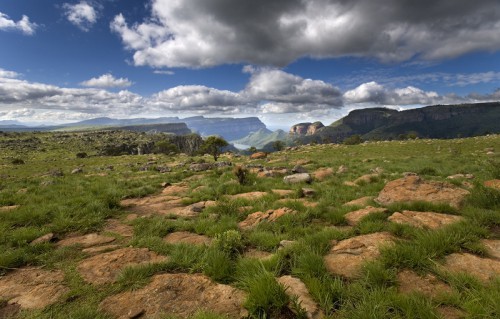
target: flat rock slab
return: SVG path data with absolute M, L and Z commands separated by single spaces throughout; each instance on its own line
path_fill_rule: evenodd
M 332 168 L 319 168 L 319 169 L 313 172 L 312 175 L 315 180 L 319 181 L 323 181 L 325 180 L 334 174 L 334 172 Z
M 283 285 L 286 289 L 286 293 L 291 297 L 297 297 L 297 300 L 302 308 L 307 312 L 307 318 L 313 319 L 317 319 L 324 318 L 324 315 L 318 305 L 313 299 L 310 294 L 306 286 L 300 279 L 292 277 L 293 276 L 283 276 L 277 279 L 278 282 Z
M 158 195 L 150 196 L 142 198 L 135 198 L 123 200 L 120 203 L 120 205 L 125 207 L 129 210 L 140 215 L 146 216 L 153 215 L 167 215 L 175 213 L 178 208 L 184 208 L 186 205 L 183 203 L 184 199 L 180 197 L 168 195 L 163 195 L 162 194 Z
M 13 205 L 9 206 L 0 206 L 0 212 L 6 212 L 19 208 L 17 207 L 21 207 L 18 205 Z
M 242 199 L 249 200 L 257 200 L 267 195 L 267 193 L 266 192 L 262 192 L 257 191 L 253 192 L 243 193 L 239 194 L 227 196 L 232 200 Z
M 361 176 L 354 180 L 353 183 L 357 185 L 365 183 L 368 184 L 375 180 L 379 177 L 379 174 L 368 174 Z
M 150 263 L 157 263 L 165 261 L 169 258 L 159 255 L 154 252 L 150 251 L 146 248 L 123 248 L 121 249 L 101 254 L 90 257 L 84 260 L 78 265 L 77 269 L 85 281 L 97 285 L 111 283 L 115 282 L 119 274 L 125 267 Z
M 181 232 L 177 232 L 171 233 L 164 237 L 164 241 L 171 244 L 175 244 L 184 243 L 196 245 L 210 245 L 211 241 L 211 238 L 206 236 L 200 235 L 193 233 L 182 231 Z
M 452 293 L 452 288 L 440 280 L 432 274 L 427 274 L 423 276 L 419 275 L 413 271 L 409 270 L 404 270 L 399 272 L 397 276 L 398 290 L 401 293 L 407 294 L 415 292 L 422 294 L 430 298 L 435 298 L 440 295 L 448 294 Z
M 484 182 L 484 186 L 487 187 L 492 188 L 498 190 L 500 190 L 500 181 L 499 179 L 495 179 L 493 180 L 489 180 Z
M 318 203 L 316 202 L 312 202 L 308 200 L 305 198 L 301 198 L 297 199 L 281 199 L 275 202 L 277 203 L 281 205 L 281 204 L 294 203 L 300 203 L 304 205 L 305 207 L 309 207 L 313 208 L 318 206 Z
M 365 216 L 376 213 L 383 213 L 387 212 L 387 209 L 383 208 L 379 208 L 370 206 L 365 207 L 365 208 L 347 213 L 344 217 L 349 225 L 353 226 L 358 224 Z
M 421 201 L 433 203 L 437 204 L 441 203 L 448 204 L 453 207 L 460 208 L 465 198 L 470 193 L 468 191 L 448 183 L 432 181 L 425 181 L 418 176 L 411 175 L 400 179 L 394 180 L 386 184 L 384 188 L 379 194 L 375 201 L 380 204 L 385 206 L 395 203 Z
M 102 311 L 116 318 L 136 318 L 133 316 L 144 318 L 155 318 L 161 314 L 171 315 L 181 318 L 188 318 L 201 309 L 234 318 L 242 318 L 248 314 L 242 307 L 246 296 L 242 291 L 227 285 L 214 283 L 207 277 L 200 274 L 162 274 L 153 276 L 151 283 L 141 289 L 126 292 L 106 298 L 99 306 Z
M 134 229 L 132 226 L 124 224 L 120 221 L 115 219 L 108 219 L 106 223 L 104 230 L 104 231 L 117 234 L 123 237 L 132 237 L 134 234 Z
M 37 268 L 24 268 L 15 270 L 0 278 L 0 300 L 8 300 L 8 304 L 12 305 L 16 304 L 23 309 L 42 309 L 49 305 L 56 303 L 69 289 L 62 284 L 64 280 L 64 275 L 62 271 L 50 271 Z
M 374 196 L 364 196 L 366 197 L 359 198 L 346 203 L 342 206 L 359 206 L 361 207 L 369 205 L 370 203 L 374 198 Z
M 445 258 L 444 268 L 449 271 L 453 273 L 465 273 L 473 276 L 486 283 L 490 282 L 494 278 L 500 276 L 500 261 L 494 259 L 484 258 L 478 257 L 478 256 L 466 253 L 456 253 L 446 256 Z
M 185 183 L 177 183 L 179 184 L 175 184 L 165 187 L 162 191 L 162 195 L 171 196 L 182 196 L 189 192 L 189 186 Z
M 106 236 L 95 233 L 90 233 L 92 234 L 88 234 L 80 236 L 71 237 L 60 240 L 57 244 L 60 247 L 65 247 L 74 245 L 78 245 L 84 248 L 100 245 L 107 244 L 114 241 L 115 239 L 114 237 Z
M 340 241 L 332 247 L 330 251 L 324 258 L 325 265 L 328 271 L 334 274 L 341 275 L 348 278 L 354 278 L 358 276 L 363 263 L 377 258 L 380 254 L 380 247 L 390 245 L 394 243 L 394 237 L 386 232 L 381 232 L 358 236 Z
M 291 197 L 295 194 L 296 194 L 296 191 L 292 190 L 282 189 L 272 189 L 271 192 L 278 195 L 282 198 Z
M 283 216 L 291 214 L 296 214 L 297 212 L 295 210 L 286 207 L 273 210 L 269 210 L 265 212 L 256 212 L 248 215 L 246 219 L 238 224 L 241 229 L 249 229 L 254 227 L 264 221 L 272 222 Z
M 111 245 L 107 245 L 92 247 L 86 248 L 81 251 L 83 252 L 92 255 L 109 251 L 114 250 L 115 250 L 121 247 L 120 245 L 114 244 L 109 244 Z
M 500 260 L 500 240 L 483 239 L 485 240 L 481 240 L 481 242 L 486 248 L 489 255 L 493 258 Z
M 407 224 L 416 227 L 420 228 L 437 229 L 450 224 L 458 222 L 463 220 L 463 217 L 454 215 L 445 214 L 430 212 L 426 212 L 408 211 L 406 210 L 402 212 L 396 212 L 387 219 L 390 221 L 396 223 L 403 224 Z

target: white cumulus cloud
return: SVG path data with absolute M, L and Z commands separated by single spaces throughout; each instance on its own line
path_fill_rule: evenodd
M 26 35 L 34 35 L 35 31 L 38 26 L 37 24 L 30 21 L 28 16 L 24 15 L 22 16 L 21 20 L 17 21 L 11 20 L 9 16 L 1 12 L 0 13 L 0 30 L 8 31 L 11 30 L 16 30 L 21 32 Z
M 102 75 L 98 77 L 92 78 L 86 81 L 79 83 L 83 86 L 87 87 L 108 88 L 123 88 L 131 86 L 133 83 L 126 78 L 116 78 L 111 74 L 107 73 Z
M 63 3 L 64 14 L 68 20 L 70 22 L 85 32 L 89 31 L 92 26 L 97 22 L 98 14 L 97 9 L 92 6 L 89 2 L 85 1 L 81 1 L 80 3 L 75 4 Z

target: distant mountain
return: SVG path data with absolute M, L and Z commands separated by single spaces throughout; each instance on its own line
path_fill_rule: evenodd
M 262 149 L 265 145 L 278 140 L 284 141 L 289 139 L 289 134 L 282 130 L 278 130 L 273 132 L 267 129 L 259 129 L 258 131 L 252 132 L 244 138 L 233 141 L 231 143 L 241 144 L 255 147 L 258 149 Z
M 302 143 L 313 142 L 331 142 L 340 143 L 346 138 L 353 135 L 361 135 L 363 139 L 382 140 L 397 139 L 404 135 L 411 134 L 423 138 L 447 138 L 466 137 L 484 135 L 490 133 L 500 133 L 500 102 L 452 105 L 438 105 L 402 111 L 383 108 L 371 108 L 352 111 L 345 117 L 327 126 L 320 128 L 313 134 L 296 136 Z

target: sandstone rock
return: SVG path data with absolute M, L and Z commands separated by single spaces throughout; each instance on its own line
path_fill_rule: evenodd
M 103 231 L 117 234 L 123 237 L 132 237 L 134 234 L 134 230 L 132 226 L 124 224 L 118 220 L 114 219 L 108 219 L 106 225 Z
M 393 236 L 386 232 L 381 232 L 358 236 L 340 241 L 332 247 L 329 253 L 324 257 L 325 265 L 328 271 L 334 274 L 341 275 L 348 278 L 354 278 L 358 276 L 361 269 L 362 264 L 367 261 L 375 259 L 380 255 L 379 248 L 382 246 L 391 245 L 394 241 Z
M 256 212 L 248 215 L 246 219 L 238 224 L 241 229 L 249 229 L 255 226 L 264 221 L 272 222 L 281 217 L 285 215 L 298 213 L 292 209 L 284 207 L 285 208 L 281 208 L 274 210 L 269 210 L 265 212 Z
M 336 175 L 337 174 L 343 174 L 348 172 L 348 168 L 346 166 L 342 165 L 337 169 Z
M 254 192 L 242 193 L 234 195 L 228 196 L 231 200 L 243 199 L 248 200 L 257 200 L 267 195 L 267 193 L 266 192 L 262 192 L 256 191 Z
M 161 195 L 172 196 L 181 196 L 189 192 L 189 188 L 187 184 L 182 183 L 178 183 L 178 184 L 169 185 L 165 187 L 162 191 Z
M 430 298 L 435 298 L 441 295 L 453 293 L 451 287 L 446 284 L 440 280 L 432 274 L 428 274 L 421 276 L 414 272 L 410 270 L 403 270 L 397 274 L 398 290 L 400 293 L 409 294 L 415 292 L 422 294 Z
M 390 221 L 396 223 L 403 224 L 407 224 L 415 227 L 424 228 L 435 229 L 463 220 L 461 216 L 452 215 L 436 213 L 432 212 L 424 212 L 408 211 L 406 210 L 402 212 L 396 212 L 387 219 Z
M 183 231 L 179 231 L 181 232 L 176 232 L 168 234 L 164 239 L 165 242 L 173 244 L 184 243 L 195 245 L 210 245 L 212 239 L 206 236 L 205 236 L 192 233 Z
M 314 197 L 316 193 L 316 190 L 311 188 L 302 188 L 301 191 L 303 195 L 303 196 L 308 197 Z
M 306 286 L 300 279 L 289 276 L 283 276 L 277 279 L 279 283 L 283 285 L 286 289 L 286 293 L 291 297 L 297 297 L 297 300 L 301 307 L 301 308 L 305 310 L 307 315 L 307 318 L 312 319 L 317 319 L 324 318 L 324 315 L 316 302 L 312 298 Z
M 357 187 L 360 186 L 355 183 L 350 181 L 345 181 L 343 184 L 343 185 L 351 187 Z
M 472 174 L 453 174 L 455 175 L 451 175 L 446 178 L 449 179 L 458 179 L 462 178 L 467 179 L 474 179 L 475 176 Z
M 129 210 L 136 213 L 140 215 L 147 216 L 154 214 L 161 215 L 169 215 L 178 213 L 182 215 L 185 207 L 184 203 L 184 199 L 176 196 L 167 195 L 163 194 L 150 196 L 142 198 L 135 198 L 122 200 L 120 204 L 125 207 Z
M 315 180 L 322 181 L 333 175 L 333 169 L 331 168 L 321 168 L 317 170 L 312 174 Z
M 286 248 L 291 246 L 295 244 L 296 242 L 297 241 L 289 240 L 281 240 L 279 244 L 279 248 Z
M 81 251 L 85 253 L 91 255 L 97 254 L 114 250 L 118 249 L 120 246 L 116 244 L 110 244 L 108 245 L 98 246 L 86 248 Z
M 64 280 L 64 275 L 62 271 L 50 271 L 37 268 L 23 268 L 15 270 L 0 278 L 0 300 L 7 300 L 9 304 L 17 304 L 24 309 L 42 309 L 49 305 L 56 303 L 69 289 L 62 284 Z
M 181 318 L 187 318 L 200 310 L 206 310 L 233 318 L 243 318 L 248 314 L 242 307 L 245 297 L 243 292 L 230 286 L 212 282 L 209 278 L 200 274 L 161 274 L 153 276 L 151 283 L 143 288 L 137 290 L 124 292 L 107 298 L 100 304 L 99 308 L 106 313 L 116 318 L 130 318 L 130 314 L 141 313 L 144 318 L 158 317 L 162 314 L 172 315 Z
M 253 153 L 250 157 L 250 159 L 265 159 L 267 157 L 267 153 L 263 152 L 255 152 L 257 153 Z
M 493 180 L 489 180 L 484 182 L 484 186 L 487 187 L 492 188 L 498 190 L 500 190 L 500 179 L 495 179 Z
M 295 191 L 293 190 L 278 189 L 274 189 L 270 191 L 276 194 L 283 198 L 286 197 L 292 197 L 295 193 Z
M 30 245 L 35 245 L 37 244 L 50 242 L 54 239 L 54 235 L 53 233 L 49 233 L 37 238 L 31 242 L 30 241 Z
M 281 199 L 275 202 L 278 204 L 296 203 L 300 203 L 304 205 L 306 207 L 311 207 L 313 208 L 318 206 L 318 203 L 316 202 L 311 202 L 309 201 L 305 198 L 301 198 L 297 199 Z
M 344 204 L 343 206 L 360 206 L 360 207 L 369 205 L 370 203 L 374 198 L 373 196 L 366 196 L 361 198 L 353 200 Z
M 268 260 L 274 256 L 275 255 L 269 252 L 263 251 L 262 251 L 254 249 L 250 249 L 244 253 L 244 257 L 247 258 L 257 259 L 262 260 Z
M 71 173 L 72 174 L 78 174 L 83 173 L 83 169 L 81 168 L 76 168 L 72 170 Z
M 0 212 L 7 212 L 18 208 L 19 207 L 21 206 L 17 205 L 12 205 L 10 206 L 1 206 L 0 208 Z
M 370 184 L 368 183 L 370 183 L 380 175 L 378 174 L 367 174 L 362 176 L 361 176 L 354 180 L 353 182 L 358 185 L 364 183 Z
M 493 258 L 500 260 L 500 240 L 484 239 L 480 241 L 486 248 L 487 249 L 487 253 Z
M 365 207 L 365 208 L 347 213 L 344 217 L 349 225 L 353 226 L 358 224 L 361 220 L 364 217 L 374 213 L 383 213 L 387 212 L 387 209 L 383 208 L 379 208 L 370 206 Z
M 403 178 L 392 181 L 386 184 L 384 188 L 379 194 L 375 201 L 382 205 L 389 205 L 393 203 L 403 202 L 422 201 L 434 203 L 444 203 L 456 208 L 459 208 L 462 204 L 469 191 L 457 187 L 451 184 L 441 182 L 429 181 L 425 181 L 417 176 L 408 176 Z
M 109 243 L 115 240 L 115 238 L 108 236 L 100 235 L 96 233 L 87 234 L 87 235 L 71 237 L 60 240 L 57 244 L 60 247 L 65 247 L 74 245 L 78 245 L 84 248 L 105 244 Z
M 303 183 L 303 182 L 307 183 L 311 183 L 312 179 L 310 174 L 306 173 L 298 173 L 300 174 L 295 174 L 287 176 L 284 177 L 284 182 L 288 184 Z
M 494 278 L 500 276 L 500 261 L 494 259 L 484 258 L 479 257 L 471 254 L 465 253 L 456 253 L 446 256 L 445 258 L 444 268 L 449 271 L 455 273 L 465 273 L 473 276 L 486 283 L 490 282 Z
M 77 269 L 85 281 L 97 285 L 111 283 L 115 282 L 119 274 L 125 267 L 149 263 L 157 263 L 166 261 L 168 258 L 164 256 L 157 255 L 156 253 L 150 251 L 146 248 L 125 248 L 93 256 L 82 261 L 77 267 Z

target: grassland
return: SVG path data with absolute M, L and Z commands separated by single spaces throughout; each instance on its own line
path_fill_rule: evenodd
M 266 160 L 251 160 L 226 154 L 218 160 L 240 165 L 293 168 L 299 162 L 310 172 L 323 168 L 348 167 L 347 172 L 316 180 L 306 187 L 316 190 L 310 201 L 317 204 L 314 208 L 297 201 L 278 202 L 279 197 L 272 189 L 292 189 L 292 199 L 300 197 L 303 184 L 294 185 L 284 184 L 282 176 L 260 178 L 251 173 L 244 184 L 238 183 L 231 166 L 200 172 L 189 171 L 189 163 L 211 161 L 211 157 L 199 156 L 151 154 L 147 155 L 98 156 L 97 141 L 84 141 L 79 134 L 24 133 L 0 136 L 0 207 L 18 206 L 12 210 L 0 212 L 0 274 L 6 275 L 17 269 L 30 266 L 62 270 L 68 291 L 60 301 L 41 310 L 21 310 L 15 318 L 112 318 L 98 308 L 106 297 L 122 292 L 137 290 L 149 283 L 153 275 L 163 273 L 203 273 L 216 282 L 230 285 L 246 292 L 245 307 L 250 318 L 305 318 L 299 304 L 286 294 L 286 289 L 274 279 L 288 274 L 301 279 L 326 318 L 447 318 L 439 309 L 445 307 L 456 309 L 465 318 L 500 318 L 500 280 L 483 283 L 472 276 L 451 274 L 438 267 L 444 257 L 455 252 L 470 252 L 482 257 L 488 254 L 480 239 L 500 239 L 500 192 L 483 186 L 483 181 L 500 178 L 500 135 L 451 140 L 420 140 L 364 143 L 360 145 L 312 145 L 270 154 Z M 56 241 L 31 245 L 31 241 L 52 232 L 58 239 L 101 231 L 110 217 L 134 228 L 133 238 L 126 239 L 112 233 L 123 246 L 144 247 L 169 258 L 167 262 L 126 268 L 113 284 L 97 286 L 85 282 L 77 270 L 77 265 L 89 255 L 79 249 L 58 247 Z M 353 227 L 346 227 L 345 213 L 354 210 L 342 204 L 366 196 L 377 196 L 387 182 L 401 177 L 403 172 L 414 172 L 427 180 L 446 181 L 446 177 L 458 173 L 475 175 L 472 180 L 458 179 L 447 181 L 463 187 L 467 182 L 471 192 L 462 208 L 422 203 L 399 204 L 388 207 L 388 212 L 369 216 Z M 386 248 L 376 260 L 366 263 L 358 279 L 348 279 L 328 273 L 322 260 L 334 241 L 381 231 L 389 232 L 399 239 L 395 246 Z M 185 205 L 203 201 L 216 201 L 216 205 L 208 207 L 195 218 L 153 215 L 128 221 L 129 211 L 119 203 L 124 199 L 144 197 L 160 193 L 163 183 L 172 183 L 187 182 L 190 190 Z M 463 216 L 465 221 L 434 231 L 391 223 L 386 219 L 389 214 L 403 209 L 440 212 Z M 398 290 L 397 274 L 404 269 L 410 269 L 422 275 L 432 274 L 451 287 L 451 293 L 433 298 L 417 293 L 403 293 Z M 273 222 L 264 222 L 249 230 L 241 230 L 237 225 L 250 213 L 284 207 L 295 209 L 297 214 L 285 216 Z M 185 231 L 213 238 L 212 244 L 203 246 L 164 243 L 163 237 L 175 231 Z M 357 187 L 346 186 L 344 182 L 351 181 L 377 168 L 381 174 Z M 269 192 L 258 200 L 232 199 L 226 196 L 254 191 Z M 251 249 L 272 253 L 272 258 L 261 260 L 249 257 L 244 253 Z M 212 313 L 199 312 L 191 318 L 225 318 Z M 170 167 L 170 172 L 160 173 L 156 167 Z M 279 247 L 282 240 L 295 241 L 290 245 Z M 75 155 L 83 152 L 89 155 L 83 159 Z M 238 209 L 250 205 L 248 212 Z M 70 173 L 80 167 L 81 173 Z M 174 318 L 166 313 L 162 318 Z

